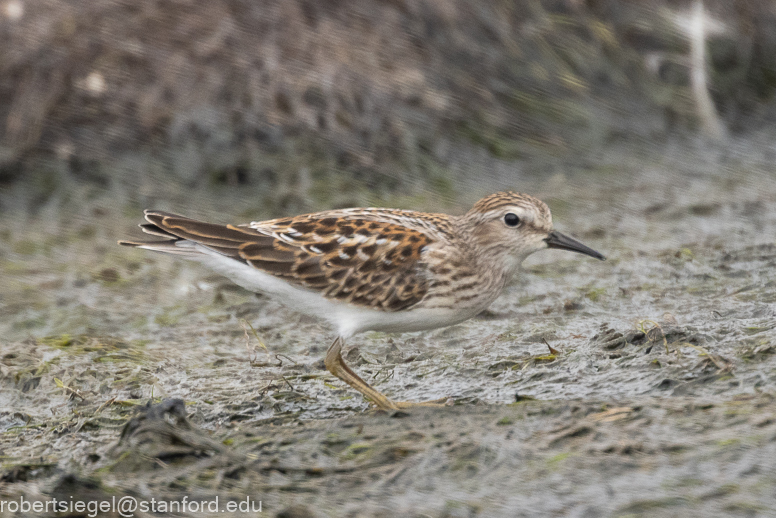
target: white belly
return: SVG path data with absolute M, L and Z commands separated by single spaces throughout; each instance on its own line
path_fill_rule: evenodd
M 294 310 L 320 318 L 329 322 L 344 339 L 367 330 L 387 332 L 405 332 L 425 330 L 448 326 L 461 322 L 477 314 L 483 307 L 473 307 L 454 310 L 448 307 L 418 308 L 395 312 L 390 312 L 355 306 L 345 302 L 326 298 L 317 293 L 289 283 L 246 264 L 224 256 L 198 245 L 198 250 L 201 254 L 191 257 L 250 291 L 264 293 L 272 296 L 279 302 Z

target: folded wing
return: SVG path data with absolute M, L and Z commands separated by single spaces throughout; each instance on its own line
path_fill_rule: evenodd
M 369 219 L 361 219 L 356 215 L 320 213 L 273 220 L 237 226 L 212 224 L 161 211 L 145 211 L 145 217 L 149 223 L 141 225 L 143 232 L 166 239 L 140 242 L 119 242 L 125 245 L 191 257 L 202 252 L 198 245 L 247 264 L 267 273 L 330 298 L 344 301 L 355 305 L 388 311 L 397 311 L 408 308 L 422 300 L 429 288 L 422 253 L 433 241 L 427 234 L 391 221 L 376 221 L 373 213 Z

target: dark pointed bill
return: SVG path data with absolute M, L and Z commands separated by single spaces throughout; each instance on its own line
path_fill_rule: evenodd
M 605 256 L 574 239 L 556 231 L 552 231 L 545 240 L 549 248 L 567 250 L 585 254 L 600 260 L 605 260 Z

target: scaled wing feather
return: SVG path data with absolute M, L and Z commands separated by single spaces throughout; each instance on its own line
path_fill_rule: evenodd
M 197 243 L 236 260 L 242 261 L 262 271 L 331 298 L 357 305 L 387 311 L 397 311 L 408 308 L 421 301 L 429 288 L 422 253 L 434 241 L 429 235 L 416 229 L 411 229 L 394 221 L 376 221 L 374 217 L 360 219 L 357 214 L 343 216 L 319 213 L 236 226 L 207 223 L 161 211 L 145 211 L 149 224 L 140 225 L 145 233 L 170 239 L 164 241 L 122 243 L 172 253 L 189 253 L 183 242 Z

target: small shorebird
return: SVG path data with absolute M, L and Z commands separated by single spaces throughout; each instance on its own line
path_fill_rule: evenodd
M 291 308 L 328 321 L 339 334 L 326 353 L 325 364 L 328 370 L 382 409 L 393 410 L 426 403 L 393 402 L 358 376 L 344 361 L 340 353 L 345 340 L 358 333 L 370 330 L 388 332 L 419 331 L 449 326 L 471 318 L 490 305 L 529 254 L 550 247 L 578 252 L 603 260 L 604 256 L 579 242 L 553 230 L 550 210 L 544 202 L 523 193 L 501 192 L 484 197 L 462 216 L 379 208 L 354 208 L 328 211 L 238 225 L 222 225 L 203 222 L 162 211 L 146 210 L 142 230 L 164 240 L 130 242 L 121 240 L 119 244 L 177 255 L 203 264 L 251 291 L 269 294 Z

